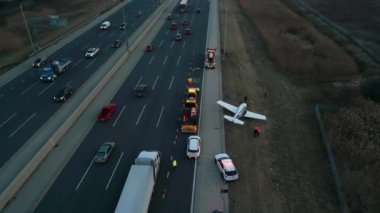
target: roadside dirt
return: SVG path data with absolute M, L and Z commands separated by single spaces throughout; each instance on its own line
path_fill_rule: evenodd
M 335 212 L 339 211 L 332 178 L 329 169 L 314 113 L 314 105 L 317 101 L 325 99 L 324 95 L 311 80 L 295 78 L 288 75 L 271 61 L 268 56 L 266 44 L 262 40 L 261 35 L 252 23 L 244 14 L 237 0 L 231 1 L 224 0 L 220 1 L 221 41 L 224 39 L 225 11 L 228 7 L 226 57 L 222 62 L 223 90 L 225 101 L 235 104 L 242 103 L 244 95 L 248 97 L 248 109 L 252 111 L 267 115 L 269 121 L 246 120 L 246 125 L 239 126 L 225 121 L 226 135 L 226 150 L 232 156 L 239 171 L 240 179 L 236 182 L 229 185 L 229 209 L 231 213 L 238 212 Z M 253 126 L 260 126 L 263 131 L 259 138 L 253 138 Z

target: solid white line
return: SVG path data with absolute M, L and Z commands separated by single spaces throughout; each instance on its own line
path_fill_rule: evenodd
M 145 109 L 146 105 L 145 103 L 142 110 L 143 111 L 141 111 L 137 121 L 136 122 L 136 126 L 137 126 L 142 115 Z
M 67 86 L 71 84 L 72 82 L 73 81 L 69 81 L 65 86 Z
M 101 38 L 106 32 L 105 31 L 101 33 L 96 37 Z
M 6 120 L 0 125 L 0 127 L 4 126 L 5 124 L 17 114 L 17 112 L 15 113 Z
M 124 105 L 118 116 L 113 124 L 113 126 L 114 128 L 119 118 L 123 112 L 126 106 L 127 105 Z
M 154 90 L 156 84 L 159 77 L 160 76 L 157 76 L 155 81 L 152 87 L 152 90 Z
M 124 154 L 124 152 L 122 152 L 116 165 L 114 169 L 108 182 L 105 188 L 105 190 L 107 190 L 112 179 L 116 170 L 117 169 L 120 162 Z
M 52 82 L 54 83 L 48 84 L 50 85 L 45 88 L 39 93 L 38 92 L 38 96 L 39 96 L 49 88 L 56 82 Z
M 84 69 L 87 69 L 90 65 L 96 61 L 96 57 L 95 59 L 93 59 L 86 65 Z
M 84 46 L 79 50 L 83 51 L 89 47 L 91 45 L 89 44 L 88 44 Z
M 33 113 L 30 117 L 21 124 L 11 135 L 8 136 L 11 137 L 15 134 L 16 134 L 18 130 L 19 130 L 31 119 L 37 114 L 35 113 Z
M 184 48 L 186 43 L 186 41 L 184 41 L 182 45 L 182 48 Z
M 24 95 L 24 94 L 38 83 L 38 81 L 35 82 L 35 83 L 30 86 L 30 87 L 23 91 L 20 95 Z
M 137 87 L 142 79 L 142 75 L 134 88 L 136 90 Z
M 111 33 L 108 37 L 110 38 L 113 37 L 116 32 Z
M 152 60 L 150 60 L 148 65 L 150 65 L 155 57 L 155 55 L 153 55 L 151 59 Z
M 177 61 L 177 65 L 178 67 L 181 57 L 182 56 L 179 56 Z
M 161 65 L 164 65 L 168 57 L 168 55 L 167 55 L 164 60 L 163 64 Z
M 171 81 L 171 82 L 168 89 L 170 90 L 174 79 L 174 75 L 173 74 Z
M 158 120 L 156 124 L 156 128 L 158 128 L 161 117 L 164 109 L 164 105 L 163 105 L 159 116 Z
M 84 58 L 81 58 L 80 60 L 75 63 L 72 67 L 73 69 L 78 65 L 80 65 L 78 64 L 84 60 Z
M 163 43 L 163 41 L 162 39 L 158 47 L 161 47 Z
M 79 190 L 78 189 L 83 181 L 86 175 L 94 162 L 95 157 L 95 155 L 93 159 L 92 159 L 90 164 L 83 175 L 80 181 L 77 185 L 75 190 Z
M 172 41 L 172 43 L 170 47 L 171 49 L 173 47 L 174 43 L 174 41 Z

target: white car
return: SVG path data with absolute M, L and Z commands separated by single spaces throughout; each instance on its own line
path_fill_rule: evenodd
M 88 58 L 89 57 L 93 58 L 94 57 L 98 54 L 99 54 L 100 49 L 98 48 L 89 48 L 86 53 L 85 56 L 86 57 Z
M 220 153 L 216 155 L 215 156 L 215 161 L 219 169 L 223 176 L 224 180 L 229 181 L 237 180 L 238 178 L 238 173 L 236 168 L 231 158 L 225 153 Z
M 105 30 L 109 28 L 111 25 L 112 24 L 108 21 L 106 21 L 102 23 L 100 27 L 101 30 Z
M 194 136 L 190 136 L 187 141 L 187 148 L 186 153 L 189 158 L 198 158 L 200 155 L 201 148 L 200 147 L 201 138 L 198 136 L 192 135 Z

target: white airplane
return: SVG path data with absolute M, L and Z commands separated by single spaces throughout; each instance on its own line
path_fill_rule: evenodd
M 264 115 L 258 114 L 247 110 L 247 105 L 246 103 L 242 103 L 237 107 L 227 103 L 220 100 L 216 102 L 218 103 L 217 104 L 235 114 L 234 115 L 233 117 L 226 115 L 224 115 L 224 118 L 227 120 L 236 124 L 244 125 L 244 122 L 238 118 L 244 117 L 253 118 L 255 119 L 266 120 L 267 120 L 266 116 Z

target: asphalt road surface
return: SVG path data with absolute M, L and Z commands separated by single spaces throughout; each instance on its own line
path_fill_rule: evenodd
M 162 154 L 161 167 L 150 206 L 149 212 L 186 212 L 190 211 L 194 161 L 186 158 L 185 152 L 187 135 L 182 135 L 179 130 L 187 78 L 192 77 L 196 86 L 201 87 L 206 40 L 209 2 L 197 0 L 191 2 L 187 14 L 178 14 L 177 7 L 173 12 L 176 21 L 180 27 L 179 31 L 183 33 L 186 27 L 180 25 L 184 17 L 190 20 L 191 35 L 183 35 L 183 41 L 173 41 L 177 31 L 169 31 L 169 26 L 172 21 L 168 21 L 160 31 L 153 42 L 155 49 L 152 53 L 146 53 L 140 60 L 124 84 L 113 98 L 112 102 L 118 105 L 117 112 L 109 122 L 105 123 L 97 122 L 82 143 L 40 203 L 34 212 L 113 212 L 116 206 L 131 165 L 141 150 L 160 150 Z M 100 145 L 107 141 L 116 141 L 116 147 L 109 161 L 105 164 L 101 165 L 93 163 L 94 156 Z M 138 83 L 147 83 L 149 87 L 149 93 L 147 97 L 141 98 L 134 97 L 133 90 Z M 171 161 L 174 157 L 179 163 L 176 171 L 171 171 Z M 202 8 L 202 14 L 196 14 L 192 11 L 198 7 Z
M 71 84 L 75 90 L 81 86 L 97 69 L 106 60 L 116 51 L 111 46 L 113 41 L 118 39 L 124 42 L 128 35 L 132 34 L 148 16 L 153 11 L 157 8 L 157 4 L 150 0 L 141 0 L 139 1 L 133 1 L 125 6 L 125 18 L 128 24 L 127 30 L 119 30 L 119 25 L 122 21 L 122 11 L 120 10 L 110 16 L 107 20 L 111 21 L 111 26 L 108 30 L 100 31 L 99 28 L 101 22 L 71 42 L 48 57 L 49 59 L 70 58 L 72 62 L 69 70 L 57 78 L 54 83 L 41 82 L 39 79 L 40 71 L 36 68 L 31 68 L 27 70 L 22 74 L 0 88 L 0 136 L 2 145 L 7 148 L 0 150 L 0 163 L 1 167 L 33 134 L 62 106 L 62 103 L 54 103 L 52 97 L 62 88 L 67 84 Z M 100 47 L 100 54 L 92 59 L 87 59 L 83 56 L 89 47 Z M 137 19 L 134 14 L 140 10 L 143 10 L 143 15 Z

